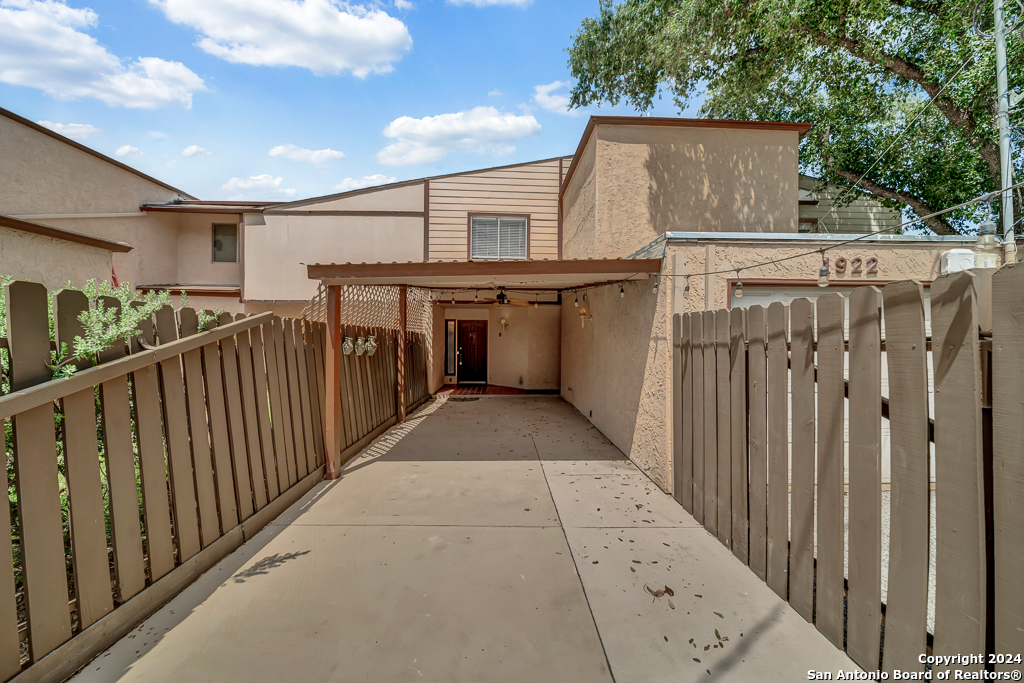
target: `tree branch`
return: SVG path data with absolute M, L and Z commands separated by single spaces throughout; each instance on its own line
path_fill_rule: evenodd
M 916 197 L 892 188 L 886 187 L 867 179 L 861 179 L 859 174 L 845 169 L 838 169 L 834 172 L 841 177 L 877 196 L 903 203 L 910 207 L 921 217 L 934 213 L 936 209 L 930 206 L 920 199 Z M 937 216 L 923 220 L 925 225 L 939 235 L 956 235 L 960 234 L 947 222 L 941 217 Z

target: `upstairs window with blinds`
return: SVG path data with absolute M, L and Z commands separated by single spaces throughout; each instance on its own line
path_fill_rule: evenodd
M 527 217 L 487 216 L 472 216 L 470 228 L 471 249 L 469 257 L 473 260 L 525 260 L 527 256 Z

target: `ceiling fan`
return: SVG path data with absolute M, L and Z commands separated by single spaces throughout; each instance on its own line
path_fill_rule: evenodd
M 529 307 L 531 302 L 521 299 L 508 297 L 503 287 L 501 287 L 497 296 L 493 299 L 485 299 L 480 302 L 483 303 L 489 303 L 494 307 L 505 305 L 509 305 L 523 307 Z

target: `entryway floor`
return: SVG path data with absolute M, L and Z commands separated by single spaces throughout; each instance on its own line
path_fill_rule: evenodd
M 672 498 L 664 494 L 571 406 L 558 397 L 515 397 L 458 403 L 441 396 L 391 430 L 346 465 L 340 480 L 320 483 L 258 535 L 220 563 L 133 632 L 87 665 L 74 681 L 390 681 L 628 682 L 737 680 L 805 680 L 809 669 L 832 671 L 857 668 L 700 527 Z M 657 591 L 670 587 L 674 595 L 652 596 L 644 587 Z

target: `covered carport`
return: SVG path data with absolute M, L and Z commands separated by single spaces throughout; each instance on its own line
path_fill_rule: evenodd
M 442 300 L 452 307 L 466 310 L 494 308 L 511 310 L 524 305 L 536 309 L 572 305 L 583 325 L 589 320 L 585 297 L 581 307 L 577 293 L 570 302 L 562 303 L 565 295 L 608 284 L 647 279 L 661 272 L 661 259 L 589 259 L 581 260 L 473 261 L 439 262 L 314 264 L 307 266 L 308 278 L 321 281 L 325 290 L 327 337 L 325 349 L 326 421 L 325 429 L 328 457 L 326 475 L 328 479 L 338 478 L 342 464 L 341 391 L 342 323 L 342 292 L 345 287 L 397 287 L 399 291 L 399 334 L 404 338 L 408 323 L 409 288 L 427 291 L 434 304 L 435 317 Z M 499 317 L 502 328 L 492 331 L 491 340 L 502 339 L 502 345 L 489 344 L 487 352 L 494 366 L 513 355 L 529 355 L 532 347 L 536 365 L 554 366 L 554 380 L 549 373 L 540 383 L 550 385 L 550 393 L 562 393 L 557 374 L 562 357 L 573 350 L 565 348 L 560 332 L 563 317 L 559 315 L 553 321 L 555 335 L 541 330 L 527 338 L 505 340 L 507 320 Z M 407 361 L 405 345 L 399 344 L 395 347 L 397 374 L 397 422 L 405 421 L 407 393 L 405 389 Z M 440 367 L 454 355 L 445 352 L 446 338 L 437 329 L 431 337 L 433 366 Z M 518 374 L 520 382 L 538 381 L 527 371 Z M 445 316 L 440 316 L 439 325 L 444 325 Z M 440 377 L 450 377 L 445 370 Z

